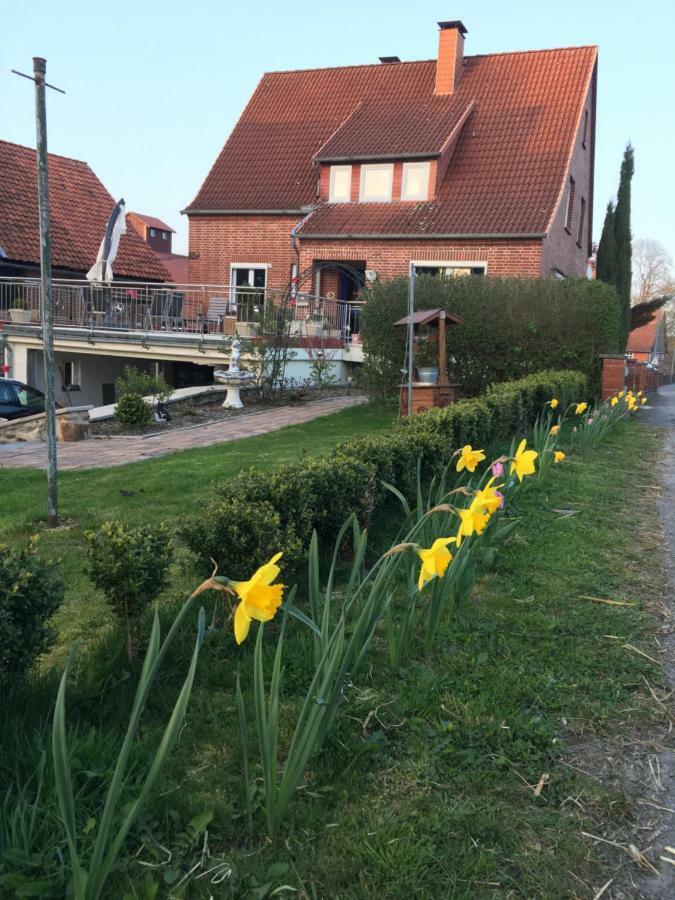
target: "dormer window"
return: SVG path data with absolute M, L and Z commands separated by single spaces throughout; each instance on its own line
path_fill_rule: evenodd
M 401 196 L 401 200 L 428 200 L 430 162 L 407 162 L 403 164 L 403 170 Z
M 154 228 L 150 228 L 150 237 L 155 237 L 156 235 L 156 231 Z
M 329 202 L 338 203 L 349 202 L 351 198 L 351 173 L 352 169 L 351 165 L 332 165 L 330 169 L 329 198 Z
M 388 202 L 392 200 L 393 164 L 369 164 L 361 166 L 360 193 L 360 202 Z

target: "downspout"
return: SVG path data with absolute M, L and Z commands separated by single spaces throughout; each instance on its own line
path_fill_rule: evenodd
M 291 296 L 294 300 L 298 292 L 300 272 L 300 251 L 298 237 L 298 233 L 300 229 L 310 217 L 315 209 L 311 209 L 296 225 L 292 230 L 290 236 L 293 252 L 295 256 L 291 278 Z

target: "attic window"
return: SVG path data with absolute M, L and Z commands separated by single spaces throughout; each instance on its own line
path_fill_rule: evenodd
M 429 173 L 429 162 L 415 162 L 413 163 L 404 163 L 401 194 L 401 200 L 428 200 Z
M 564 227 L 571 234 L 571 227 L 573 216 L 575 193 L 575 182 L 574 178 L 570 176 L 567 191 L 565 211 L 565 216 Z
M 361 166 L 360 197 L 360 202 L 389 202 L 392 198 L 393 164 L 370 164 Z
M 163 240 L 167 240 L 168 236 L 167 232 L 166 231 L 162 231 L 161 236 Z
M 154 228 L 150 228 L 150 235 L 151 237 L 155 237 L 156 235 L 156 231 Z
M 582 144 L 583 148 L 586 148 L 587 144 L 588 124 L 588 120 L 589 116 L 587 108 L 584 113 L 584 121 L 582 137 Z
M 351 198 L 351 171 L 352 167 L 349 165 L 335 165 L 330 167 L 329 202 L 349 202 Z

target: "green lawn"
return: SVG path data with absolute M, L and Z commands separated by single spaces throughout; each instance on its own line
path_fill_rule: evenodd
M 648 698 L 642 676 L 659 685 L 657 667 L 624 645 L 643 646 L 653 621 L 646 605 L 661 595 L 661 548 L 634 523 L 653 519 L 655 502 L 649 490 L 661 440 L 658 432 L 627 422 L 601 447 L 556 466 L 544 487 L 533 485 L 520 502 L 521 525 L 504 550 L 495 571 L 481 578 L 464 624 L 446 621 L 433 654 L 415 645 L 401 671 L 391 671 L 381 637 L 345 698 L 344 714 L 323 752 L 312 762 L 281 841 L 271 845 L 257 816 L 255 834 L 248 837 L 241 797 L 241 755 L 233 686 L 237 668 L 250 701 L 252 641 L 238 650 L 229 631 L 215 633 L 204 645 L 185 730 L 129 847 L 129 856 L 109 896 L 148 898 L 152 880 L 160 885 L 157 897 L 269 897 L 350 898 L 560 898 L 592 896 L 615 872 L 581 834 L 629 815 L 627 798 L 562 763 L 565 745 L 583 735 L 647 728 L 658 712 Z M 175 516 L 193 508 L 232 448 L 224 447 L 104 473 L 72 476 L 85 486 L 91 509 L 71 495 L 71 513 L 82 526 L 123 510 L 128 519 Z M 70 693 L 69 716 L 79 724 L 78 753 L 93 796 L 110 765 L 112 737 L 127 713 L 131 687 L 109 634 L 103 649 L 78 675 Z M 23 771 L 32 771 L 46 738 L 38 736 L 48 707 L 47 682 L 17 700 L 18 712 L 4 711 L 0 760 L 21 745 Z M 152 748 L 186 667 L 191 634 L 186 634 L 155 694 L 136 757 L 141 761 Z M 300 686 L 305 687 L 311 661 L 307 640 L 299 627 L 290 634 L 286 659 L 282 757 Z M 378 420 L 371 410 L 350 410 L 328 439 L 319 421 L 303 427 L 286 459 L 314 435 L 313 451 Z M 282 433 L 249 441 L 250 456 L 238 454 L 229 471 L 263 453 L 265 466 L 286 452 Z M 181 488 L 182 458 L 210 461 L 200 487 Z M 231 873 L 216 886 L 196 876 L 221 863 Z M 207 839 L 192 834 L 189 823 L 201 813 L 211 814 Z M 38 511 L 17 513 L 8 533 L 16 539 Z M 118 490 L 142 488 L 145 496 L 122 506 Z M 630 601 L 636 605 L 610 606 L 583 599 L 582 595 Z M 550 778 L 538 797 L 533 789 L 545 772 Z M 96 829 L 94 803 L 83 819 Z M 23 745 L 17 737 L 37 728 Z M 179 890 L 170 889 L 191 871 Z M 208 619 L 214 601 L 206 595 Z

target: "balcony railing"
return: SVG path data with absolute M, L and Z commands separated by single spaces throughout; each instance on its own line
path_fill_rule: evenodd
M 334 347 L 360 341 L 361 302 L 350 302 L 301 293 L 292 298 L 283 292 L 272 289 L 215 285 L 175 285 L 169 287 L 156 283 L 118 282 L 93 284 L 86 281 L 55 279 L 53 283 L 54 326 L 94 334 L 103 332 L 145 334 L 151 340 L 153 334 L 193 336 L 215 339 L 229 334 L 252 339 L 275 333 L 283 334 L 292 342 L 307 339 L 329 341 Z M 0 282 L 0 322 L 32 326 L 41 323 L 41 283 L 35 279 L 1 277 Z

